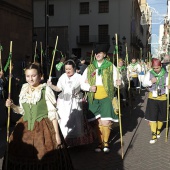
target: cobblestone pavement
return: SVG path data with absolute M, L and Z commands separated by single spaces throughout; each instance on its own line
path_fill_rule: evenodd
M 110 138 L 110 146 L 111 150 L 110 153 L 106 154 L 102 152 L 100 153 L 95 153 L 94 149 L 96 145 L 95 143 L 87 145 L 69 148 L 69 150 L 75 169 L 76 170 L 170 170 L 170 138 L 165 144 L 165 127 L 161 134 L 161 138 L 154 144 L 149 144 L 149 140 L 151 139 L 151 135 L 150 128 L 147 121 L 144 120 L 144 113 L 146 105 L 147 99 L 147 92 L 141 90 L 141 94 L 136 95 L 133 100 L 132 107 L 123 107 L 121 111 L 122 115 L 123 135 L 123 154 L 124 158 L 122 160 L 122 151 L 120 141 L 119 127 L 113 128 Z M 1 136 L 0 141 L 0 155 L 2 159 L 5 149 L 5 140 L 6 138 L 5 129 L 1 129 L 0 132 Z M 0 166 L 0 170 L 1 170 L 1 164 L 2 160 L 1 158 Z

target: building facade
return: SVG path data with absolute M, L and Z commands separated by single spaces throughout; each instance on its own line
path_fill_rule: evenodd
M 151 37 L 151 11 L 146 0 L 139 0 L 139 3 L 142 15 L 141 20 L 141 39 L 143 47 L 142 50 L 142 55 L 144 59 L 148 58 L 148 56 L 151 51 L 151 42 L 149 42 L 149 40 Z
M 42 41 L 45 45 L 46 25 L 47 23 L 45 19 L 47 15 L 49 16 L 48 21 L 48 40 L 49 48 L 53 50 L 54 46 L 56 37 L 58 34 L 58 49 L 67 55 L 75 54 L 78 58 L 85 57 L 89 59 L 92 52 L 96 44 L 101 44 L 105 43 L 110 45 L 109 54 L 111 58 L 114 50 L 115 38 L 115 34 L 117 34 L 119 39 L 119 55 L 125 59 L 125 53 L 124 40 L 126 40 L 129 56 L 134 55 L 139 58 L 140 56 L 140 49 L 147 46 L 147 37 L 148 31 L 148 27 L 144 30 L 143 26 L 141 26 L 140 22 L 142 14 L 138 0 L 49 0 L 48 3 L 49 8 L 48 15 L 46 12 L 46 5 L 44 1 L 40 0 L 34 0 L 34 34 L 38 42 Z
M 2 59 L 3 67 L 8 58 L 10 47 L 10 41 L 13 41 L 12 52 L 12 59 L 14 64 L 18 71 L 18 74 L 22 73 L 21 72 L 22 65 L 23 61 L 27 60 L 31 60 L 32 54 L 32 30 L 33 20 L 32 9 L 33 5 L 31 0 L 14 0 L 16 1 L 10 0 L 1 0 L 0 3 L 0 19 L 1 23 L 0 32 L 0 40 L 1 44 L 3 47 L 2 55 Z

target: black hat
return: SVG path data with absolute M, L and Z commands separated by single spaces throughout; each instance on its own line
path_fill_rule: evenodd
M 94 53 L 97 54 L 101 52 L 107 53 L 110 47 L 110 45 L 108 44 L 98 44 L 95 46 Z

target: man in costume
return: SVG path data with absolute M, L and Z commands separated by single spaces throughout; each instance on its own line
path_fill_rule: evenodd
M 142 84 L 144 87 L 148 87 L 149 91 L 147 104 L 145 116 L 145 119 L 149 121 L 150 123 L 151 130 L 152 134 L 152 139 L 150 140 L 150 144 L 154 144 L 160 136 L 162 125 L 163 127 L 163 122 L 167 120 L 166 119 L 167 99 L 166 94 L 168 90 L 167 88 L 168 82 L 168 74 L 164 68 L 162 68 L 161 61 L 155 58 L 153 58 L 152 61 L 152 69 L 146 73 L 146 74 L 143 80 Z
M 141 68 L 139 64 L 137 62 L 135 57 L 132 57 L 131 63 L 128 65 L 128 73 L 127 73 L 129 78 L 130 78 L 131 82 L 131 86 L 134 90 L 135 89 L 139 88 L 139 84 L 138 75 L 141 70 Z
M 99 144 L 95 150 L 97 152 L 101 152 L 102 150 L 106 153 L 110 151 L 108 142 L 110 134 L 110 128 L 113 121 L 118 122 L 118 117 L 115 113 L 113 109 L 112 102 L 112 100 L 114 96 L 114 86 L 116 87 L 121 85 L 121 78 L 119 74 L 120 79 L 118 81 L 117 78 L 117 69 L 111 62 L 106 59 L 105 59 L 107 51 L 109 50 L 109 46 L 108 45 L 100 44 L 102 45 L 97 45 L 95 50 L 94 51 L 95 56 L 95 60 L 87 67 L 82 76 L 84 82 L 81 86 L 82 90 L 87 91 L 88 91 L 89 112 L 87 116 L 89 122 L 97 120 L 97 126 L 96 130 L 99 141 Z

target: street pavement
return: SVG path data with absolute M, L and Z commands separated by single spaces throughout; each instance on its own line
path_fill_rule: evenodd
M 150 128 L 148 122 L 144 120 L 144 113 L 146 108 L 147 96 L 147 91 L 141 91 L 140 94 L 136 94 L 132 101 L 132 106 L 126 106 L 121 108 L 122 119 L 123 139 L 122 148 L 121 145 L 120 138 L 119 127 L 114 127 L 111 133 L 109 142 L 111 151 L 107 154 L 102 152 L 98 153 L 95 153 L 94 150 L 96 143 L 91 144 L 87 145 L 69 148 L 69 150 L 75 170 L 170 170 L 170 139 L 168 139 L 168 142 L 165 142 L 165 127 L 161 134 L 161 138 L 154 144 L 149 144 L 149 140 L 151 139 L 151 135 Z M 0 170 L 1 170 L 2 159 L 5 152 L 6 141 L 6 131 L 4 127 L 0 131 Z

